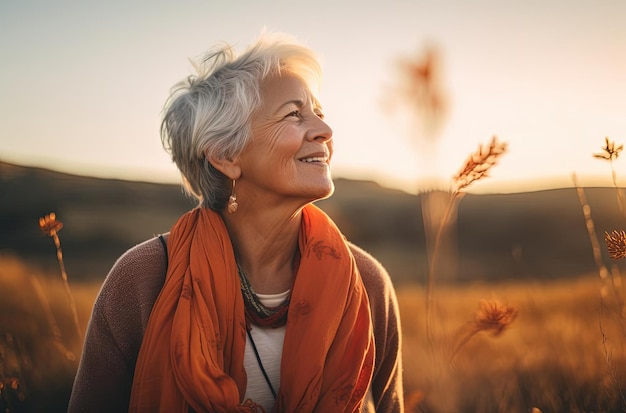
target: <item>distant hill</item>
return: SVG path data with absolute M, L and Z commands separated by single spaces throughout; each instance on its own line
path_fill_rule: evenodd
M 168 231 L 178 216 L 194 206 L 178 185 L 160 184 L 85 177 L 0 162 L 0 253 L 12 253 L 47 271 L 58 271 L 53 242 L 39 231 L 38 218 L 53 210 L 65 225 L 60 234 L 68 275 L 75 280 L 103 278 L 116 258 L 130 247 L 156 234 Z M 545 279 L 580 275 L 594 270 L 595 266 L 582 212 L 575 189 L 567 188 L 518 194 L 466 195 L 460 203 L 456 223 L 443 249 L 440 279 L 449 281 L 500 280 L 515 278 Z M 374 182 L 337 179 L 335 195 L 318 203 L 338 224 L 349 239 L 372 253 L 386 266 L 396 283 L 426 280 L 426 246 L 421 204 L 424 195 L 414 196 L 401 191 L 382 187 Z M 615 188 L 585 188 L 599 236 L 606 230 L 626 228 L 626 221 L 618 211 Z

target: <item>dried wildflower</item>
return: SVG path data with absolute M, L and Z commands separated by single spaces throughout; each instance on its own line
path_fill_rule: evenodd
M 54 237 L 63 227 L 63 223 L 57 220 L 55 212 L 51 212 L 51 213 L 39 219 L 39 224 L 40 228 L 47 236 Z
M 612 233 L 605 232 L 605 240 L 609 254 L 612 259 L 617 260 L 626 257 L 626 232 L 622 230 L 621 231 L 613 230 Z
M 468 187 L 473 182 L 488 176 L 488 172 L 496 163 L 500 156 L 506 152 L 507 146 L 506 142 L 499 142 L 496 136 L 493 136 L 489 145 L 479 145 L 478 150 L 470 155 L 461 169 L 452 179 L 456 188 L 454 192 L 458 192 L 463 189 Z
M 454 357 L 458 352 L 473 336 L 482 331 L 487 331 L 491 332 L 493 336 L 498 336 L 513 323 L 517 316 L 517 310 L 496 300 L 482 300 L 479 304 L 479 306 L 475 313 L 473 321 L 461 327 L 458 333 L 457 340 L 450 357 L 450 363 L 453 364 Z
M 618 159 L 619 154 L 623 149 L 623 145 L 619 145 L 618 147 L 615 147 L 615 142 L 609 139 L 608 135 L 605 139 L 605 146 L 602 148 L 603 152 L 594 154 L 592 155 L 596 158 L 608 160 L 610 161 Z
M 482 331 L 491 331 L 494 336 L 501 334 L 517 317 L 517 310 L 509 306 L 496 301 L 490 301 L 484 300 L 480 302 L 479 307 L 476 311 L 474 322 L 477 330 Z
M 398 83 L 393 97 L 398 99 L 407 105 L 410 112 L 420 124 L 419 125 L 425 134 L 424 138 L 435 138 L 441 128 L 448 109 L 447 94 L 443 86 L 442 67 L 439 50 L 435 47 L 428 47 L 418 56 L 413 56 L 400 60 L 397 65 L 399 70 Z

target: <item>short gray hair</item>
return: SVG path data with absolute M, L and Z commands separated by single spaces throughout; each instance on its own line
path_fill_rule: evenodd
M 275 33 L 263 33 L 258 40 L 237 56 L 230 45 L 224 44 L 209 51 L 201 61 L 194 66 L 197 73 L 175 84 L 165 105 L 161 129 L 161 138 L 163 146 L 170 154 L 182 175 L 186 192 L 196 198 L 200 205 L 219 211 L 225 208 L 231 189 L 231 184 L 228 178 L 209 163 L 208 156 L 224 159 L 233 158 L 240 154 L 251 138 L 251 119 L 256 110 L 261 106 L 260 83 L 269 75 L 286 71 L 301 77 L 314 92 L 318 89 L 321 79 L 321 69 L 318 59 L 312 50 L 299 44 L 287 35 Z

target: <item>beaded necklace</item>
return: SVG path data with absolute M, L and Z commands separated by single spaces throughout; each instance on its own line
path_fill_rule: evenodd
M 276 307 L 267 307 L 260 302 L 249 281 L 238 262 L 237 264 L 242 294 L 244 300 L 246 320 L 250 323 L 262 327 L 266 327 L 277 328 L 285 325 L 287 321 L 287 316 L 290 299 L 290 295 L 283 303 Z

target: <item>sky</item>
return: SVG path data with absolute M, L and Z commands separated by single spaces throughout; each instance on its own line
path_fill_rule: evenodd
M 211 0 L 96 1 L 0 0 L 0 160 L 84 175 L 161 182 L 180 182 L 179 174 L 160 144 L 159 127 L 162 108 L 172 85 L 193 72 L 191 62 L 217 43 L 228 42 L 241 51 L 264 29 L 288 33 L 318 53 L 325 73 L 320 98 L 328 122 L 334 130 L 335 153 L 332 166 L 334 177 L 371 180 L 410 192 L 446 188 L 469 154 L 495 136 L 508 144 L 508 150 L 486 179 L 475 183 L 469 192 L 511 192 L 571 186 L 574 172 L 582 185 L 612 185 L 610 164 L 591 155 L 600 152 L 606 135 L 619 143 L 626 142 L 626 0 L 490 1 L 455 0 L 423 1 L 320 0 L 315 2 Z M 429 46 L 438 49 L 441 66 L 440 76 L 449 107 L 439 133 L 425 141 L 425 134 L 407 122 L 406 112 L 389 98 L 398 85 L 398 62 L 419 58 Z M 626 159 L 614 162 L 618 178 L 626 176 Z

